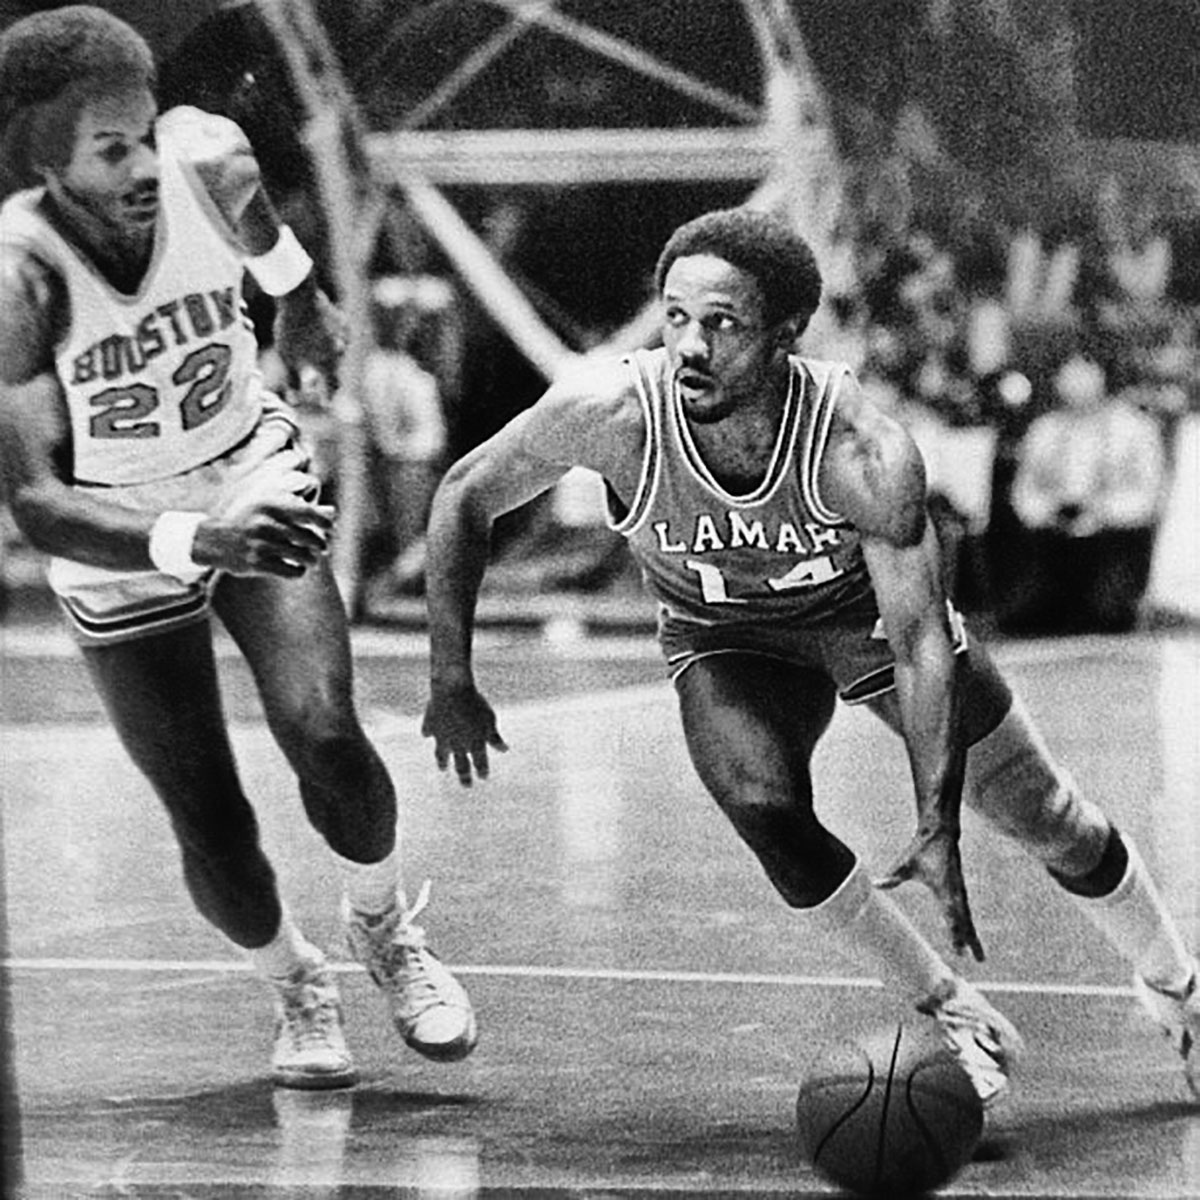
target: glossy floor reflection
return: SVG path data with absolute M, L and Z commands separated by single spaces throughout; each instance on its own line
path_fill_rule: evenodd
M 302 825 L 294 785 L 264 729 L 242 667 L 225 663 L 235 739 L 287 897 L 309 932 L 338 960 L 349 1034 L 364 1080 L 353 1092 L 318 1095 L 273 1090 L 265 1079 L 272 1021 L 268 995 L 242 961 L 190 911 L 166 822 L 99 716 L 80 666 L 56 636 L 4 633 L 0 739 L 9 970 L 27 1197 L 234 1197 L 309 1198 L 543 1196 L 834 1194 L 799 1158 L 790 1139 L 795 1088 L 810 1054 L 832 1036 L 878 1025 L 893 1006 L 831 943 L 799 940 L 794 922 L 691 777 L 668 688 L 649 642 L 484 640 L 479 671 L 513 749 L 496 760 L 492 780 L 466 793 L 437 772 L 417 729 L 425 665 L 420 641 L 365 633 L 357 641 L 363 714 L 406 797 L 405 846 L 412 883 L 435 881 L 425 922 L 433 946 L 458 970 L 480 1013 L 481 1044 L 466 1063 L 440 1067 L 411 1054 L 393 1037 L 373 986 L 341 948 L 334 875 L 315 836 Z M 1009 1104 L 991 1115 L 978 1157 L 943 1192 L 964 1197 L 1200 1197 L 1200 1114 L 1165 1043 L 1136 1015 L 1123 967 L 1032 864 L 967 817 L 963 851 L 987 962 L 968 969 L 1025 1032 L 1029 1063 Z M 996 652 L 1079 781 L 1135 834 L 1193 940 L 1200 938 L 1200 641 L 1166 636 L 999 645 Z M 863 713 L 842 710 L 818 753 L 818 798 L 823 816 L 879 869 L 908 832 L 912 810 L 901 747 Z M 901 901 L 940 942 L 937 917 L 924 895 L 906 890 Z

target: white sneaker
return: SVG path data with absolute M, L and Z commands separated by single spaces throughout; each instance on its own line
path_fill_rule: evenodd
M 1144 1007 L 1158 1023 L 1166 1036 L 1183 1060 L 1186 1080 L 1193 1093 L 1200 1099 L 1200 971 L 1200 966 L 1194 965 L 1189 983 L 1178 993 L 1164 991 L 1151 984 L 1139 975 L 1134 976 L 1135 992 Z
M 276 996 L 276 1037 L 271 1064 L 273 1081 L 279 1086 L 306 1089 L 323 1089 L 349 1087 L 357 1081 L 357 1074 L 344 1038 L 340 998 L 336 984 L 323 959 L 300 967 L 287 981 L 274 981 Z
M 468 1056 L 477 1042 L 477 1026 L 472 1006 L 463 987 L 425 944 L 424 930 L 411 923 L 428 902 L 430 883 L 425 881 L 415 905 L 405 912 L 398 905 L 381 916 L 371 917 L 352 910 L 347 903 L 344 910 L 349 948 L 387 997 L 393 1023 L 408 1046 L 431 1059 L 454 1062 Z
M 1023 1041 L 1013 1024 L 994 1008 L 973 985 L 960 978 L 917 1006 L 919 1011 L 933 1018 L 939 1025 L 943 1041 L 967 1073 L 985 1107 L 993 1105 L 1005 1096 L 1010 1086 L 1010 1075 L 1024 1049 Z

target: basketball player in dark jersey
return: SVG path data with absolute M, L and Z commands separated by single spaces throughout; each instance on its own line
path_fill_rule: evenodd
M 779 220 L 739 208 L 704 215 L 676 230 L 662 252 L 655 274 L 663 311 L 662 348 L 586 362 L 553 384 L 538 403 L 452 467 L 438 491 L 430 524 L 428 595 L 431 630 L 431 694 L 423 724 L 441 767 L 452 765 L 464 785 L 489 772 L 489 749 L 505 749 L 492 709 L 476 687 L 469 651 L 473 613 L 494 519 L 545 491 L 573 467 L 591 468 L 606 481 L 611 526 L 625 536 L 659 605 L 659 637 L 677 689 L 685 738 L 695 770 L 784 899 L 811 926 L 840 934 L 907 1004 L 934 1020 L 986 1104 L 1004 1093 L 1022 1042 L 1014 1027 L 940 957 L 885 891 L 911 879 L 928 886 L 945 913 L 954 949 L 982 957 L 959 861 L 961 800 L 1037 857 L 1130 962 L 1139 992 L 1183 1057 L 1193 1088 L 1200 1018 L 1196 965 L 1135 848 L 1055 762 L 1021 704 L 943 594 L 936 537 L 926 511 L 924 464 L 905 429 L 869 403 L 846 366 L 796 357 L 793 347 L 819 303 L 822 279 L 808 245 Z M 904 739 L 916 792 L 917 832 L 876 889 L 853 850 L 823 826 L 814 812 L 810 759 L 838 700 L 866 704 Z
M 286 405 L 263 389 L 240 291 L 246 269 L 277 302 L 277 346 L 290 366 L 336 367 L 336 320 L 313 281 L 311 260 L 274 214 L 249 145 L 234 123 L 189 107 L 158 115 L 151 52 L 137 32 L 98 7 L 68 6 L 19 20 L 0 35 L 0 138 L 5 162 L 25 184 L 0 210 L 0 464 L 13 517 L 30 542 L 51 557 L 49 579 L 122 742 L 164 803 L 180 848 L 186 885 L 198 910 L 273 984 L 278 1019 L 271 1073 L 278 1084 L 302 1088 L 342 1087 L 355 1082 L 334 975 L 282 904 L 250 801 L 242 790 L 224 722 L 213 654 L 210 611 L 219 616 L 254 671 L 271 729 L 299 780 L 305 813 L 328 844 L 342 878 L 347 941 L 387 996 L 394 1024 L 410 1046 L 435 1059 L 462 1058 L 475 1044 L 475 1019 L 464 990 L 427 947 L 414 918 L 428 891 L 408 905 L 401 884 L 395 787 L 355 714 L 346 616 L 325 556 L 334 513 L 312 497 L 318 487 Z

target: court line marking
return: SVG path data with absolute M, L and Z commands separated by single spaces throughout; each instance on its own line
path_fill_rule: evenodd
M 463 976 L 617 982 L 668 983 L 700 985 L 735 985 L 810 988 L 822 987 L 875 990 L 883 988 L 882 980 L 865 977 L 681 971 L 559 967 L 512 964 L 496 965 L 459 965 L 449 965 L 452 971 Z M 7 970 L 32 972 L 187 974 L 251 974 L 254 969 L 251 963 L 231 960 L 205 960 L 13 958 L 2 961 Z M 999 993 L 1094 997 L 1134 997 L 1133 987 L 1100 984 L 989 982 L 976 980 L 976 986 L 987 992 Z M 363 974 L 366 968 L 354 963 L 330 963 L 330 969 L 337 974 Z

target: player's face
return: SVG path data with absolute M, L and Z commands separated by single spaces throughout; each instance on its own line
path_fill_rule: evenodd
M 110 232 L 129 240 L 140 240 L 153 229 L 158 211 L 159 170 L 155 138 L 156 101 L 150 92 L 142 88 L 95 96 L 84 103 L 77 120 L 75 137 L 69 160 L 63 169 L 50 172 L 52 190 L 55 184 Z
M 779 357 L 778 331 L 766 326 L 761 288 L 752 275 L 720 258 L 706 253 L 676 259 L 667 272 L 663 287 L 664 324 L 663 339 L 671 360 L 676 387 L 688 419 L 704 424 L 723 419 L 752 398 L 759 399 L 772 386 Z

